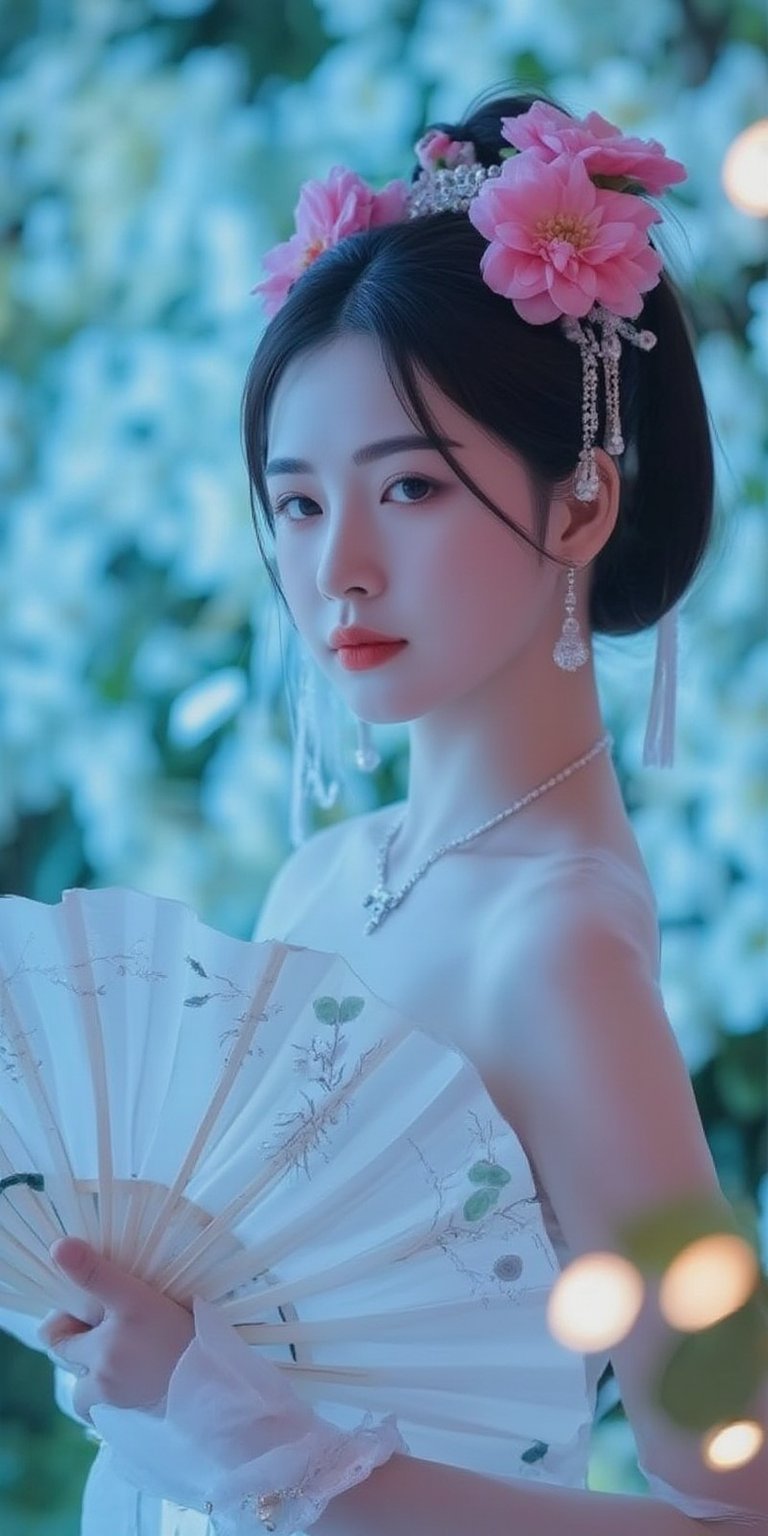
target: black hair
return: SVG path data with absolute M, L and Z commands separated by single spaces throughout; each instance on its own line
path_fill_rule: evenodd
M 439 450 L 459 478 L 507 526 L 548 559 L 559 559 L 543 549 L 551 499 L 574 471 L 582 444 L 582 374 L 580 348 L 566 338 L 559 322 L 535 325 L 521 319 L 510 301 L 490 290 L 479 272 L 486 241 L 464 214 L 444 211 L 349 235 L 316 259 L 297 280 L 261 338 L 248 372 L 243 399 L 242 427 L 257 540 L 275 589 L 283 599 L 270 548 L 274 528 L 265 476 L 268 420 L 275 389 L 287 365 L 300 354 L 354 332 L 376 339 L 394 389 L 414 420 L 430 439 L 438 433 L 419 385 L 419 374 L 426 374 L 444 395 L 515 452 L 525 468 L 533 494 L 535 540 L 477 487 L 446 447 Z M 713 511 L 713 457 L 708 418 L 686 319 L 670 277 L 666 273 L 647 295 L 637 324 L 652 330 L 659 340 L 650 353 L 626 343 L 622 350 L 620 389 L 625 452 L 618 461 L 622 490 L 615 528 L 594 561 L 589 602 L 590 628 L 609 634 L 630 634 L 652 625 L 681 598 L 699 568 L 711 535 Z M 478 101 L 459 124 L 435 123 L 453 139 L 470 142 L 484 166 L 501 163 L 501 118 L 519 115 L 545 96 L 522 93 Z M 604 428 L 601 390 L 599 444 Z

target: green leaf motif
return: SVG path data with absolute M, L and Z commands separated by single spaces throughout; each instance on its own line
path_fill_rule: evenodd
M 499 1192 L 498 1188 L 485 1187 L 479 1189 L 466 1200 L 463 1209 L 464 1217 L 469 1223 L 481 1220 L 496 1203 L 499 1197 Z
M 469 1179 L 474 1183 L 501 1187 L 509 1182 L 511 1177 L 510 1173 L 500 1165 L 482 1159 L 473 1165 L 468 1174 Z
M 206 1004 L 211 999 L 211 994 L 205 994 L 187 997 L 184 1001 L 184 1006 L 198 1008 Z
M 360 997 L 352 995 L 342 999 L 339 1011 L 339 1018 L 341 1023 L 347 1023 L 357 1018 L 362 1011 L 365 1005 L 365 1000 Z
M 549 1447 L 547 1443 L 540 1441 L 536 1441 L 525 1451 L 521 1455 L 521 1459 L 528 1464 L 532 1464 L 540 1460 L 547 1454 Z
M 187 962 L 197 975 L 207 980 L 207 974 L 201 962 L 200 962 L 193 957 L 188 955 L 186 958 Z
M 40 1191 L 44 1190 L 44 1175 L 36 1173 L 16 1173 L 0 1179 L 0 1193 L 15 1185 L 26 1185 L 33 1190 Z
M 320 1022 L 329 1025 L 335 1025 L 339 1020 L 339 1006 L 337 1000 L 329 996 L 325 996 L 314 1000 L 313 1007 L 316 1016 Z

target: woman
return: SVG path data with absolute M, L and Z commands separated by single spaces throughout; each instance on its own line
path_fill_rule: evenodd
M 252 484 L 264 515 L 258 539 L 306 649 L 361 722 L 410 722 L 410 779 L 403 803 L 326 829 L 298 848 L 274 882 L 255 934 L 341 953 L 371 989 L 469 1055 L 525 1150 L 537 1191 L 542 1232 L 559 1259 L 615 1246 L 619 1224 L 650 1205 L 719 1188 L 687 1076 L 658 992 L 658 928 L 652 891 L 624 808 L 600 714 L 589 635 L 661 627 L 646 760 L 670 761 L 675 609 L 699 569 L 711 529 L 712 461 L 705 409 L 684 321 L 648 231 L 660 216 L 648 199 L 685 174 L 658 146 L 626 138 L 594 114 L 582 123 L 531 97 L 506 97 L 483 104 L 460 125 L 433 129 L 417 145 L 418 180 L 375 193 L 343 169 L 304 189 L 294 238 L 269 256 L 262 292 L 273 318 L 253 360 L 245 395 L 245 439 Z M 705 1468 L 696 1437 L 674 1428 L 652 1405 L 652 1386 L 669 1336 L 651 1293 L 630 1336 L 610 1353 L 652 1494 L 645 1499 L 591 1493 L 585 1486 L 590 1411 L 558 1428 L 566 1402 L 529 1403 L 546 1453 L 501 1479 L 417 1457 L 391 1418 L 343 1436 L 287 1392 L 278 1373 L 203 1306 L 194 1316 L 76 1241 L 61 1240 L 54 1257 L 94 1298 L 94 1327 L 55 1313 L 40 1335 L 70 1367 L 84 1369 L 72 1405 L 106 1437 L 88 1497 L 115 1512 L 110 1532 L 155 1532 L 159 1497 L 203 1511 L 176 1527 L 236 1536 L 262 1529 L 333 1536 L 466 1536 L 467 1529 L 541 1536 L 682 1536 L 708 1520 L 724 1533 L 768 1526 L 764 1455 L 727 1474 Z M 299 736 L 296 806 L 317 772 L 304 719 Z M 585 1362 L 589 1411 L 602 1360 Z

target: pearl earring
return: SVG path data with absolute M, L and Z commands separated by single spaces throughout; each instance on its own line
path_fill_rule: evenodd
M 370 728 L 369 724 L 358 718 L 357 725 L 357 743 L 354 755 L 355 764 L 362 772 L 371 773 L 380 765 L 381 758 L 379 753 L 372 743 Z

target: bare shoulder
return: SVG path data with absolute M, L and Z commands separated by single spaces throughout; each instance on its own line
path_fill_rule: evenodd
M 514 1094 L 516 1123 L 533 1111 L 540 1075 L 589 1045 L 584 1033 L 587 1018 L 597 1030 L 604 1011 L 594 1005 L 608 985 L 630 987 L 634 982 L 644 993 L 656 987 L 659 963 L 659 926 L 653 890 L 643 867 L 602 851 L 584 850 L 563 858 L 538 860 L 494 907 L 484 950 L 483 1012 L 488 1023 L 487 1040 L 492 1059 L 515 1066 L 506 1086 Z
M 315 833 L 288 855 L 273 878 L 261 907 L 253 936 L 254 943 L 278 937 L 286 932 L 302 892 L 331 858 L 335 858 L 344 833 L 348 833 L 348 822 L 333 824 Z
M 567 965 L 570 956 L 592 932 L 615 933 L 647 956 L 658 958 L 658 912 L 653 889 L 642 861 L 628 860 L 609 850 L 590 848 L 531 860 L 521 878 L 509 882 L 494 905 L 492 920 L 495 942 L 492 947 L 492 965 L 502 983 L 511 970 L 544 979 L 553 965 Z
M 307 889 L 316 887 L 319 880 L 328 876 L 367 827 L 381 817 L 382 811 L 375 811 L 334 823 L 314 833 L 302 844 L 290 853 L 278 870 L 270 885 L 260 911 L 253 938 L 256 943 L 285 933 L 291 925 L 298 905 Z

